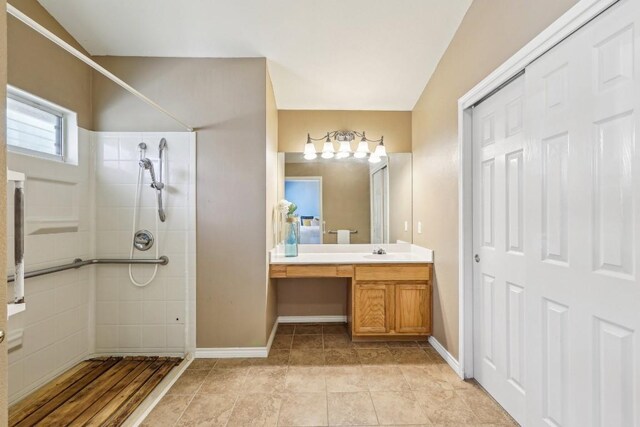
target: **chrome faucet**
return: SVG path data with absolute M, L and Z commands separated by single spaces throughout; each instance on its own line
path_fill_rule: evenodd
M 380 247 L 381 248 L 374 248 L 373 250 L 373 254 L 376 255 L 384 255 L 386 254 L 386 250 L 385 249 Z

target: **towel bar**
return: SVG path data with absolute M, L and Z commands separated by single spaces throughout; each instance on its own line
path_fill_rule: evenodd
M 330 234 L 337 234 L 337 231 L 335 230 L 331 230 L 327 232 Z M 358 230 L 350 230 L 350 234 L 357 234 L 358 232 Z

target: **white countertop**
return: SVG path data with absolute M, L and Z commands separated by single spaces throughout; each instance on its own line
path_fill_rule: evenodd
M 416 245 L 405 243 L 374 245 L 366 244 L 351 244 L 347 245 L 335 244 L 299 245 L 299 255 L 295 257 L 285 257 L 282 248 L 275 248 L 270 251 L 270 264 L 345 264 L 406 263 L 433 263 L 433 251 Z M 387 255 L 372 255 L 373 248 L 385 248 Z

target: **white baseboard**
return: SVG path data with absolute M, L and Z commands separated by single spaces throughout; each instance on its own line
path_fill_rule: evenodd
M 275 321 L 266 346 L 267 353 L 267 357 L 270 351 L 273 341 L 275 337 L 279 322 L 280 321 L 277 317 Z
M 460 367 L 458 360 L 456 360 L 436 338 L 431 335 L 428 339 L 429 344 L 436 350 L 451 367 L 460 378 L 463 378 L 463 374 Z
M 343 315 L 322 315 L 318 316 L 278 316 L 278 322 L 282 324 L 287 323 L 345 323 L 347 320 L 347 316 Z
M 264 347 L 241 347 L 219 348 L 196 348 L 195 358 L 246 358 L 267 357 L 268 352 L 266 346 Z
M 195 358 L 267 358 L 275 336 L 279 320 L 276 320 L 272 328 L 272 330 L 266 346 L 262 347 L 242 347 L 220 348 L 197 348 L 195 354 Z
M 279 316 L 273 327 L 266 346 L 262 347 L 242 347 L 220 348 L 197 348 L 195 352 L 195 358 L 267 358 L 276 333 L 278 324 L 293 323 L 345 323 L 348 317 L 341 315 L 327 315 L 325 316 Z

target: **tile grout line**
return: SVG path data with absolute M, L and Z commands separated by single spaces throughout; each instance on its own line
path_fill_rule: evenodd
M 323 379 L 325 391 L 326 411 L 327 420 L 327 424 L 325 425 L 329 426 L 330 425 L 329 418 L 329 402 L 328 389 L 326 379 L 326 355 L 324 354 L 325 350 L 324 345 L 324 326 L 322 329 L 323 352 L 323 357 L 324 361 L 323 368 Z
M 229 417 L 226 422 L 224 426 L 225 427 L 229 424 L 230 421 L 238 401 L 240 397 L 240 392 L 237 392 L 235 399 L 229 414 Z M 246 372 L 245 377 L 241 385 L 242 386 L 244 386 L 244 382 L 246 381 L 248 376 L 249 371 L 247 368 L 247 374 Z M 217 361 L 214 366 L 214 368 L 217 364 Z
M 323 384 L 325 389 L 326 409 L 326 425 L 331 425 L 330 421 L 329 394 L 327 382 L 327 369 L 334 365 L 327 365 L 324 358 L 325 352 L 335 350 L 335 348 L 327 348 L 326 335 L 336 335 L 334 334 L 326 334 L 323 327 L 321 334 L 316 334 L 321 336 L 321 351 L 323 355 L 323 360 L 320 366 L 322 373 Z M 421 413 L 429 423 L 433 424 L 433 422 L 426 412 L 425 408 L 419 404 L 416 394 L 422 390 L 409 386 L 410 370 L 407 373 L 394 357 L 394 365 L 399 368 L 401 375 L 400 377 L 409 385 L 408 390 L 409 394 L 413 397 L 419 408 Z M 293 343 L 295 339 L 297 326 L 294 326 L 292 333 L 292 339 L 290 343 L 288 359 L 287 358 L 284 374 L 284 392 L 279 396 L 299 395 L 305 393 L 296 391 L 292 392 L 287 391 L 286 384 L 286 379 L 291 371 L 291 367 L 296 365 L 291 365 L 292 359 Z M 431 366 L 435 359 L 439 359 L 437 355 L 433 355 L 426 351 L 425 347 L 420 346 L 418 342 L 418 349 L 427 354 L 426 365 Z M 472 412 L 471 404 L 467 400 L 462 398 L 461 391 L 455 388 L 452 390 L 457 398 L 463 401 L 463 407 Z M 279 418 L 282 412 L 282 408 L 285 402 L 282 398 L 275 414 L 277 427 L 285 427 Z M 377 426 L 381 424 L 373 398 L 373 393 L 367 385 L 367 390 L 376 418 Z M 225 424 L 226 427 L 230 422 L 233 413 L 242 394 L 240 392 L 235 398 L 229 418 Z M 200 393 L 204 383 L 204 380 L 189 401 L 187 408 L 191 405 L 196 395 Z M 250 375 L 250 368 L 245 375 L 243 380 L 243 384 L 249 381 Z M 502 413 L 501 421 L 512 421 L 509 417 Z M 204 379 L 208 378 L 218 364 L 217 361 Z M 357 365 L 360 367 L 364 366 L 357 353 L 357 349 L 353 348 L 358 356 L 358 361 Z M 174 425 L 178 425 L 184 414 L 185 408 Z M 433 373 L 437 375 L 440 371 L 440 365 L 436 364 L 438 369 Z M 384 347 L 388 350 L 393 350 L 385 343 Z M 313 352 L 312 348 L 303 348 L 300 350 L 310 350 Z M 443 378 L 444 381 L 453 385 L 448 379 Z M 473 418 L 478 421 L 480 420 L 473 413 Z M 347 349 L 337 348 L 339 352 Z M 298 336 L 311 335 L 315 334 L 302 334 Z M 300 366 L 307 366 L 305 362 Z M 316 365 L 313 362 L 310 366 Z M 348 366 L 353 366 L 349 362 Z M 278 361 L 276 365 L 281 364 Z M 384 367 L 389 365 L 380 365 Z M 397 347 L 402 349 L 402 346 Z M 344 393 L 349 393 L 345 390 Z M 422 363 L 415 363 L 422 365 Z
M 380 422 L 375 405 L 373 401 L 372 395 L 370 390 L 366 392 L 368 393 L 373 409 L 374 409 L 374 413 L 376 416 L 377 425 L 381 425 Z
M 206 378 L 210 375 L 213 370 L 213 369 L 217 364 L 217 360 L 209 371 L 202 383 L 190 398 L 188 403 L 184 409 L 180 414 L 173 425 L 173 426 L 177 426 L 180 420 L 191 404 L 202 387 Z

